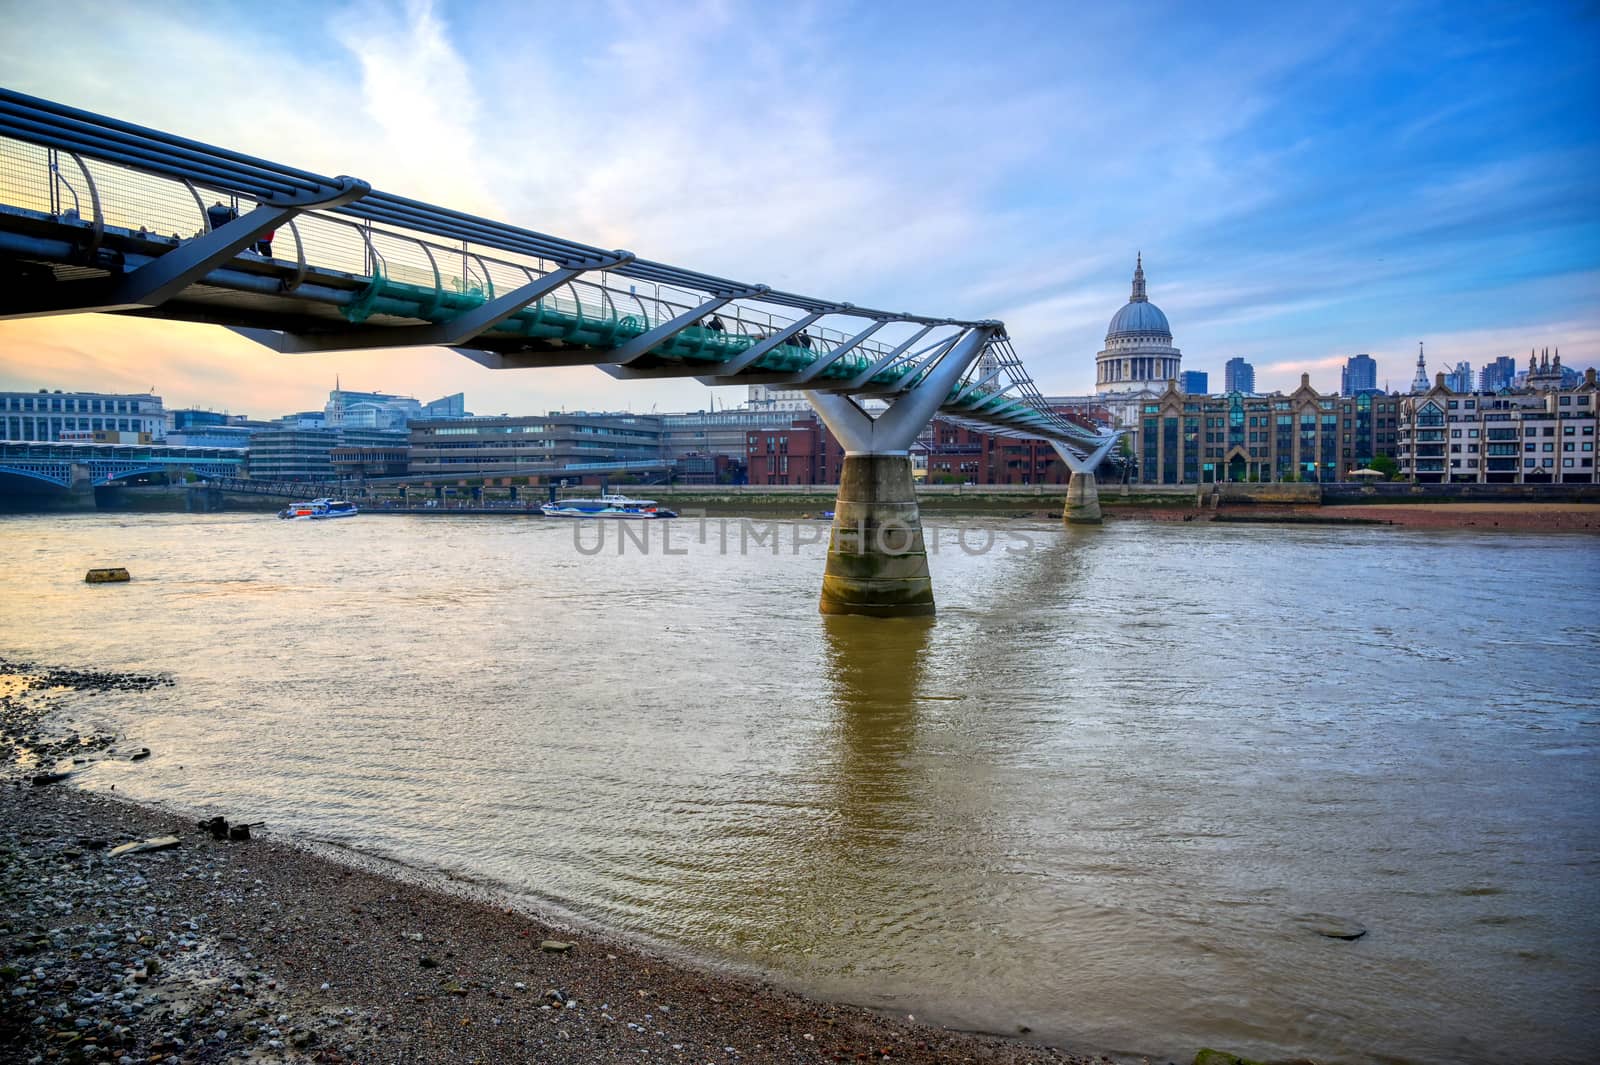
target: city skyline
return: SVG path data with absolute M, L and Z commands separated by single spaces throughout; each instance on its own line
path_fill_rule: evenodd
M 936 24 L 908 28 L 872 9 L 829 6 L 759 19 L 713 4 L 673 20 L 588 19 L 543 12 L 535 39 L 562 42 L 535 71 L 488 48 L 488 37 L 519 33 L 521 14 L 481 18 L 471 5 L 342 5 L 331 11 L 291 2 L 273 26 L 199 18 L 200 8 L 139 6 L 95 15 L 104 32 L 62 57 L 50 26 L 10 16 L 2 45 L 11 87 L 329 173 L 355 173 L 385 188 L 708 271 L 912 311 L 1002 317 L 1046 393 L 1088 393 L 1106 322 L 1122 303 L 1134 254 L 1143 250 L 1152 298 L 1168 312 L 1185 367 L 1220 377 L 1229 357 L 1254 363 L 1259 390 L 1293 389 L 1302 371 L 1328 383 L 1352 353 L 1373 354 L 1380 386 L 1406 387 L 1417 340 L 1427 340 L 1429 371 L 1550 346 L 1574 369 L 1600 363 L 1600 323 L 1593 306 L 1600 216 L 1581 188 L 1597 156 L 1596 120 L 1581 107 L 1597 85 L 1584 60 L 1595 20 L 1563 5 L 1466 17 L 1425 7 L 1342 14 L 1310 35 L 1295 13 L 1230 12 L 1204 20 L 1177 7 L 1136 17 L 1142 36 L 1123 40 L 1131 14 L 1056 15 L 1021 7 L 993 16 L 1009 54 L 931 65 L 908 56 L 952 54 L 965 43 Z M 621 383 L 589 368 L 493 374 L 443 350 L 290 357 L 273 356 L 220 329 L 98 316 L 0 323 L 0 388 L 83 387 L 162 392 L 170 405 L 292 411 L 335 377 L 409 395 L 465 393 L 483 409 L 707 409 L 711 395 L 697 383 Z M 674 57 L 719 46 L 773 61 L 681 76 Z M 195 59 L 128 82 L 104 76 L 128 57 L 176 49 Z M 335 122 L 320 122 L 277 84 L 288 77 L 316 100 L 347 99 Z M 1189 50 L 1151 71 L 1143 56 L 1186 35 L 1217 48 Z M 872 69 L 884 84 L 862 80 L 863 39 L 900 45 Z M 527 151 L 503 150 L 507 127 L 531 138 Z

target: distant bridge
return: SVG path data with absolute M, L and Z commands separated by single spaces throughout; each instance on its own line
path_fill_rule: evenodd
M 670 471 L 674 463 L 664 460 L 647 460 L 564 464 L 549 463 L 511 467 L 464 467 L 458 470 L 422 472 L 398 476 L 353 478 L 348 480 L 324 482 L 289 480 L 280 481 L 232 476 L 211 479 L 191 486 L 197 489 L 214 488 L 225 492 L 283 498 L 304 499 L 363 495 L 373 487 L 438 485 L 443 488 L 456 481 L 472 479 L 535 476 L 552 479 L 568 476 L 579 478 L 586 475 Z
M 327 177 L 0 88 L 0 317 L 111 311 L 225 325 L 282 353 L 443 345 L 495 369 L 594 365 L 621 379 L 694 377 L 710 385 L 764 383 L 804 390 L 847 454 L 822 603 L 825 612 L 932 613 L 933 604 L 907 450 L 934 414 L 999 435 L 1048 440 L 1072 470 L 1068 515 L 1098 521 L 1092 473 L 1118 437 L 1074 422 L 1046 405 L 1000 323 L 872 309 L 687 270 L 384 193 L 353 177 Z M 905 550 L 882 551 L 882 528 L 907 530 Z M 879 397 L 888 408 L 873 417 L 857 399 Z M 251 249 L 276 232 L 265 255 Z
M 64 488 L 80 485 L 103 486 L 144 475 L 187 472 L 206 479 L 239 477 L 244 463 L 245 449 L 75 442 L 0 441 L 0 475 L 8 474 Z

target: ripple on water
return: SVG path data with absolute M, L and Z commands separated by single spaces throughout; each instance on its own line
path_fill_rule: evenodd
M 174 672 L 172 692 L 98 698 L 75 708 L 156 752 L 146 763 L 96 765 L 96 786 L 241 815 L 424 866 L 469 875 L 710 957 L 765 967 L 795 985 L 977 1029 L 1012 1032 L 1025 1022 L 1045 1041 L 1180 1057 L 1219 1043 L 1256 1057 L 1435 1062 L 1593 1058 L 1591 951 L 1600 934 L 1592 884 L 1600 855 L 1600 751 L 1582 742 L 1600 699 L 1592 675 L 1559 667 L 1600 638 L 1591 609 L 1600 574 L 1591 540 L 1438 536 L 1417 531 L 1115 524 L 1081 537 L 1050 524 L 994 522 L 1035 542 L 1027 554 L 966 556 L 948 529 L 932 562 L 942 612 L 931 625 L 818 617 L 819 550 L 720 556 L 710 544 L 683 557 L 579 556 L 566 532 L 524 522 L 385 519 L 318 528 L 226 515 L 0 519 L 0 624 L 17 656 L 70 665 Z M 64 577 L 113 549 L 141 578 L 109 595 Z M 1346 913 L 1371 931 L 1353 944 L 1312 936 L 1294 922 L 1305 913 Z M 1505 638 L 1504 617 L 1537 618 L 1538 643 Z

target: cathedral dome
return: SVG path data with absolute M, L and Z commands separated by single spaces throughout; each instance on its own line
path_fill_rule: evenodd
M 1107 340 L 1120 336 L 1134 334 L 1158 334 L 1170 339 L 1171 331 L 1167 317 L 1157 306 L 1147 300 L 1130 302 L 1118 311 L 1111 321 L 1107 333 Z
M 1169 322 L 1165 314 L 1148 299 L 1141 255 L 1136 258 L 1132 289 L 1128 303 L 1116 312 L 1109 325 L 1104 348 L 1096 357 L 1097 393 L 1158 394 L 1180 376 L 1182 352 L 1174 345 Z
M 1119 310 L 1110 322 L 1106 337 L 1108 343 L 1117 337 L 1154 335 L 1171 340 L 1170 326 L 1164 313 L 1155 305 L 1148 301 L 1145 278 L 1142 268 L 1142 254 L 1137 259 L 1129 303 Z

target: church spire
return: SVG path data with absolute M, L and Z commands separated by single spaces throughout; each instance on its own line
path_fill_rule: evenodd
M 1425 364 L 1423 342 L 1419 341 L 1419 352 L 1416 367 L 1416 373 L 1412 386 L 1412 391 L 1416 393 L 1428 392 L 1428 384 Z
M 1132 291 L 1130 302 L 1148 302 L 1145 277 L 1142 267 L 1142 251 L 1136 254 L 1136 268 L 1133 276 Z

